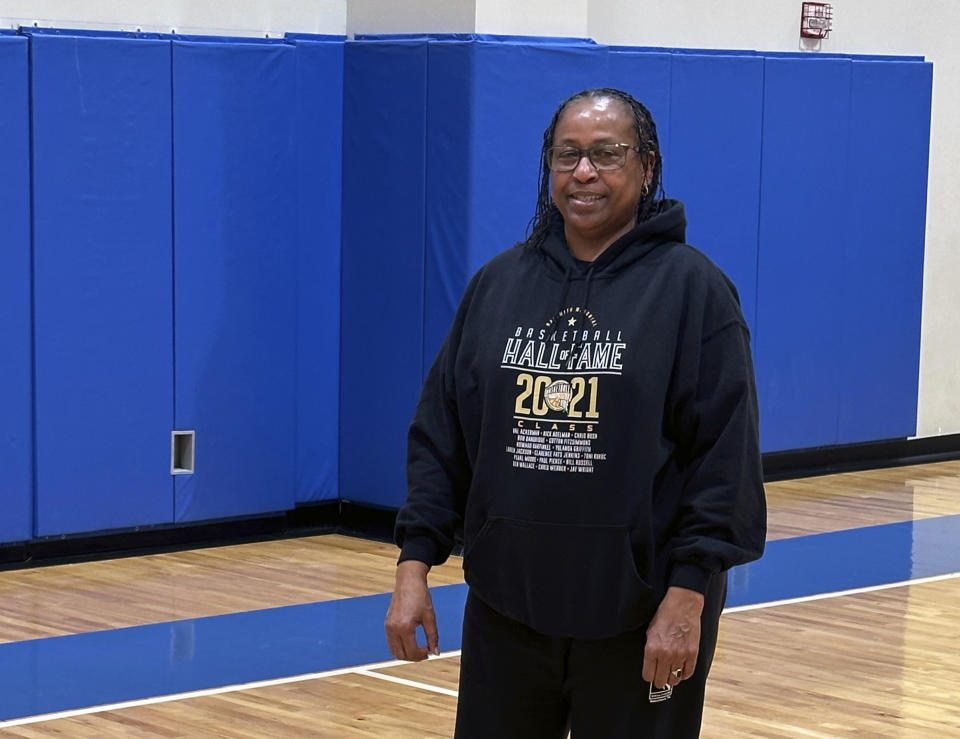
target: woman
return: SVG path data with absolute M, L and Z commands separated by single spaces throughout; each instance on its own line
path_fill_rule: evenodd
M 544 135 L 539 200 L 528 240 L 494 258 L 473 276 L 450 331 L 425 383 L 409 436 L 408 499 L 397 520 L 396 539 L 402 550 L 386 626 L 391 651 L 400 659 L 418 660 L 437 650 L 437 630 L 427 587 L 427 569 L 445 560 L 461 530 L 469 595 L 465 609 L 456 737 L 559 737 L 570 727 L 576 739 L 647 736 L 692 738 L 699 734 L 705 685 L 725 596 L 727 568 L 760 557 L 765 539 L 765 509 L 757 436 L 757 413 L 748 333 L 733 285 L 706 257 L 684 243 L 685 218 L 682 203 L 662 197 L 661 160 L 654 122 L 645 107 L 623 91 L 606 88 L 579 92 L 561 104 Z M 428 647 L 416 646 L 416 626 L 425 629 Z

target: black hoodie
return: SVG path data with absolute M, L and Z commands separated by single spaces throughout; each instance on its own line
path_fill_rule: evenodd
M 432 565 L 444 562 L 462 531 L 466 580 L 480 598 L 502 613 L 546 634 L 591 638 L 605 637 L 647 625 L 669 585 L 704 591 L 712 574 L 761 556 L 765 538 L 765 504 L 757 436 L 757 409 L 748 333 L 733 284 L 707 257 L 684 243 L 686 222 L 681 202 L 667 200 L 653 216 L 616 241 L 592 263 L 578 263 L 569 252 L 560 227 L 538 249 L 521 244 L 493 258 L 471 279 L 446 340 L 425 382 L 408 438 L 408 499 L 397 520 L 396 537 L 402 556 Z

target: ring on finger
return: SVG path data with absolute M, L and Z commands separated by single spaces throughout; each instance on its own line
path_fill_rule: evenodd
M 683 672 L 683 668 L 682 667 L 678 667 L 671 672 L 671 675 L 678 680 L 681 678 Z

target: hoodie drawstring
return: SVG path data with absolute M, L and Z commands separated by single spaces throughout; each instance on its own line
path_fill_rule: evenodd
M 566 307 L 565 303 L 567 298 L 572 280 L 572 271 L 571 267 L 568 263 L 564 268 L 563 286 L 561 291 L 559 303 L 553 315 L 553 320 L 556 321 L 554 330 L 559 329 L 559 317 L 562 310 Z
M 582 307 L 585 313 L 587 311 L 589 302 L 591 283 L 594 272 L 594 267 L 592 264 L 587 271 L 585 285 L 585 294 Z
M 586 315 L 588 310 L 591 284 L 595 266 L 591 264 L 587 271 L 585 281 L 585 291 L 582 306 L 583 314 Z M 574 366 L 579 359 L 584 347 L 582 341 L 578 339 L 571 349 L 571 366 Z M 577 337 L 584 335 L 578 328 Z

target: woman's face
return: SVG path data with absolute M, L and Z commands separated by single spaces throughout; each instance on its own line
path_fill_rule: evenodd
M 620 170 L 598 172 L 585 155 L 572 172 L 551 172 L 552 198 L 563 217 L 568 243 L 575 241 L 601 250 L 634 227 L 644 185 L 649 183 L 650 173 L 645 171 L 642 158 L 635 150 L 627 153 L 626 165 Z M 614 98 L 585 98 L 573 103 L 563 112 L 556 125 L 553 146 L 566 145 L 586 149 L 605 143 L 638 145 L 631 113 L 623 103 Z

